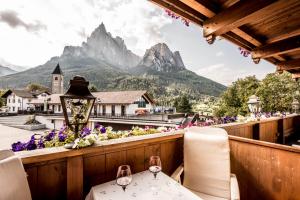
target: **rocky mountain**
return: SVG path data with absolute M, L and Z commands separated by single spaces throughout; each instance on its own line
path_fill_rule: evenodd
M 93 84 L 101 91 L 116 90 L 147 90 L 156 97 L 167 96 L 171 97 L 183 94 L 187 94 L 192 98 L 197 99 L 203 94 L 208 95 L 217 96 L 224 91 L 226 87 L 218 83 L 187 70 L 178 51 L 172 52 L 165 43 L 160 43 L 155 45 L 146 51 L 144 57 L 140 58 L 128 50 L 123 40 L 119 37 L 114 38 L 111 34 L 107 32 L 103 24 L 96 28 L 86 42 L 83 42 L 81 46 L 69 46 L 65 47 L 61 56 L 53 57 L 44 64 L 22 72 L 1 77 L 0 88 L 23 88 L 30 83 L 40 83 L 50 88 L 51 82 L 51 73 L 59 61 L 60 65 L 65 77 L 65 88 L 67 88 L 69 80 L 76 75 L 82 75 Z
M 146 50 L 146 52 L 138 66 L 142 66 L 149 67 L 157 71 L 166 72 L 170 72 L 179 71 L 185 69 L 185 67 L 179 52 L 177 50 L 173 53 L 165 43 L 159 43 Z
M 26 68 L 21 66 L 15 65 L 12 64 L 1 58 L 0 59 L 0 65 L 11 69 L 12 70 L 16 72 L 24 71 Z
M 5 66 L 0 65 L 0 76 L 3 76 L 16 73 L 17 72 L 13 70 L 8 67 L 3 67 Z
M 75 57 L 78 58 L 90 58 L 96 61 L 104 61 L 114 66 L 124 69 L 136 66 L 139 62 L 141 58 L 133 53 L 129 50 L 127 48 L 125 44 L 123 39 L 117 36 L 118 37 L 113 38 L 111 34 L 107 32 L 105 27 L 102 22 L 92 33 L 85 43 L 84 41 L 81 46 L 65 46 L 62 56 L 61 54 L 61 59 L 66 59 Z

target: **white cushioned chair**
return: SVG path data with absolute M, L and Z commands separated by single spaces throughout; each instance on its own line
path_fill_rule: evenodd
M 20 158 L 16 157 L 13 152 L 9 150 L 0 150 L 0 199 L 7 200 L 15 200 L 19 199 L 26 200 L 31 200 L 31 196 L 29 187 L 27 179 L 27 176 Z
M 227 132 L 223 129 L 219 128 L 205 127 L 192 127 L 186 130 L 184 137 L 184 162 L 183 166 L 178 167 L 176 171 L 173 173 L 172 177 L 179 182 L 181 182 L 180 177 L 183 171 L 184 173 L 183 185 L 199 196 L 204 200 L 238 200 L 240 199 L 238 183 L 235 175 L 230 173 L 230 152 L 228 136 Z

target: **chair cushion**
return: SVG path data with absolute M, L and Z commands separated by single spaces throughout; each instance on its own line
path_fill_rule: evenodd
M 203 193 L 191 190 L 191 191 L 201 198 L 201 199 L 206 200 L 229 200 L 221 197 L 217 197 L 213 196 Z
M 228 136 L 225 130 L 220 128 L 204 127 L 190 127 L 184 135 L 184 180 L 183 185 L 192 190 L 209 195 L 226 199 L 230 199 L 231 196 L 230 191 L 230 154 Z
M 19 199 L 26 200 L 31 200 L 31 196 L 29 186 L 27 180 L 26 174 L 20 158 L 19 158 L 15 156 L 12 156 L 5 159 L 1 160 L 0 161 L 0 186 L 1 190 L 0 195 L 0 199 L 11 200 L 15 200 Z
M 14 156 L 14 152 L 13 152 L 10 150 L 1 150 L 0 148 L 0 160 L 2 160 L 9 157 Z

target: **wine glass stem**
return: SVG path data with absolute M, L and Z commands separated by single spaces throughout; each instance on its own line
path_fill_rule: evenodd
M 157 173 L 154 173 L 154 177 L 156 180 L 157 174 Z
M 126 186 L 122 186 L 123 191 L 125 192 L 126 188 Z

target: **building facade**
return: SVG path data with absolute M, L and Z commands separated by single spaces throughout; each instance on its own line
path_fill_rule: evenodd
M 63 94 L 64 92 L 64 77 L 60 67 L 59 62 L 56 67 L 52 73 L 52 79 L 51 90 L 52 94 Z
M 115 92 L 98 92 L 92 93 L 96 98 L 95 104 L 92 110 L 92 115 L 99 116 L 125 116 L 140 115 L 149 114 L 153 111 L 154 102 L 152 98 L 148 94 L 146 91 L 119 91 Z M 46 103 L 43 98 L 42 100 L 37 98 L 32 100 L 29 104 L 33 106 L 37 110 L 41 110 L 43 106 L 47 105 L 47 110 L 52 112 L 56 114 L 63 113 L 60 101 L 60 96 L 63 94 L 52 94 L 47 97 Z
M 24 90 L 7 90 L 2 96 L 2 98 L 6 98 L 6 105 L 9 113 L 17 113 L 21 111 L 28 111 L 36 109 L 30 103 L 36 99 L 41 99 L 39 100 L 45 99 L 51 94 L 47 92 L 42 92 L 34 93 Z

